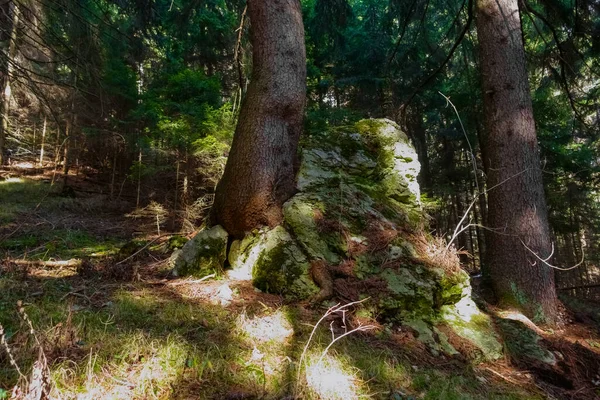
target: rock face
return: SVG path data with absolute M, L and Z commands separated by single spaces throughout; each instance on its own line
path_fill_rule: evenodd
M 263 291 L 282 294 L 288 297 L 299 299 L 307 298 L 319 291 L 318 287 L 313 283 L 309 273 L 310 265 L 308 259 L 297 243 L 283 227 L 279 226 L 271 230 L 260 231 L 255 234 L 246 236 L 243 240 L 233 242 L 229 255 L 229 262 L 232 269 L 228 272 L 229 278 L 252 280 L 255 287 Z
M 298 300 L 325 300 L 333 294 L 341 301 L 355 301 L 369 297 L 362 312 L 386 321 L 407 325 L 435 352 L 456 353 L 450 339 L 460 338 L 476 348 L 481 359 L 499 358 L 502 349 L 496 338 L 491 322 L 472 302 L 468 275 L 459 268 L 457 257 L 429 237 L 424 228 L 425 218 L 420 205 L 420 194 L 417 178 L 420 167 L 416 152 L 407 137 L 392 120 L 362 120 L 353 126 L 334 128 L 326 132 L 304 138 L 302 144 L 302 160 L 297 181 L 298 193 L 284 204 L 284 224 L 274 229 L 258 231 L 231 245 L 228 256 L 229 276 L 236 279 L 251 279 L 257 288 Z M 223 265 L 227 236 L 219 226 L 201 233 L 185 245 L 174 261 L 176 273 L 213 270 Z M 453 332 L 450 338 L 443 334 L 449 330 Z M 206 253 L 214 244 L 215 252 Z
M 200 232 L 192 239 L 185 243 L 182 248 L 175 251 L 170 258 L 169 263 L 172 269 L 172 276 L 178 276 L 192 275 L 201 277 L 213 273 L 218 273 L 223 271 L 226 258 L 227 245 L 228 241 L 228 233 L 220 226 L 216 226 Z

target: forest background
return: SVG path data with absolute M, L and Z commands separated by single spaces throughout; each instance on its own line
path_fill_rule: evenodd
M 19 0 L 0 3 L 0 69 L 3 94 L 0 146 L 3 162 L 27 162 L 54 168 L 53 178 L 67 194 L 71 176 L 91 176 L 111 199 L 130 199 L 141 210 L 156 217 L 157 230 L 192 232 L 203 222 L 223 170 L 243 97 L 247 89 L 252 67 L 247 18 L 244 1 L 185 1 Z M 478 47 L 471 0 L 453 3 L 435 0 L 390 1 L 360 0 L 310 0 L 302 2 L 306 34 L 308 87 L 305 126 L 306 135 L 367 118 L 389 118 L 397 122 L 413 140 L 422 166 L 420 181 L 424 205 L 431 218 L 432 231 L 456 244 L 464 267 L 476 275 L 485 259 L 488 209 L 485 196 L 479 196 L 487 174 L 481 145 L 485 140 Z M 554 249 L 554 264 L 577 269 L 556 272 L 558 290 L 586 299 L 599 299 L 600 173 L 600 106 L 598 102 L 600 87 L 600 3 L 593 0 L 540 0 L 520 2 L 521 20 Z M 469 223 L 461 226 L 461 220 L 470 207 Z M 466 227 L 454 237 L 456 226 Z

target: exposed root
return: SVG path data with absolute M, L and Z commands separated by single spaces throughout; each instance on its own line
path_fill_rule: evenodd
M 333 287 L 333 281 L 326 262 L 322 260 L 316 260 L 311 263 L 310 273 L 313 280 L 320 288 L 320 292 L 318 293 L 310 299 L 310 303 L 314 304 L 318 304 L 333 297 L 334 292 Z

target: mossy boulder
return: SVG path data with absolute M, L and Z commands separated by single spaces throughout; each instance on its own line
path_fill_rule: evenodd
M 430 278 L 422 267 L 418 266 L 410 269 L 405 267 L 384 269 L 386 270 L 376 275 L 380 277 L 387 283 L 387 292 L 379 300 L 379 306 L 381 310 L 388 318 L 400 321 L 408 318 L 431 319 L 435 311 L 435 294 L 438 288 L 435 281 Z
M 291 299 L 305 299 L 317 293 L 319 289 L 313 282 L 310 276 L 310 263 L 299 245 L 281 225 L 271 230 L 260 231 L 232 244 L 229 259 L 232 268 L 228 275 L 233 278 L 242 279 L 252 279 L 253 285 L 259 289 L 267 292 L 281 294 Z
M 173 253 L 169 261 L 172 271 L 172 276 L 184 276 L 188 275 L 201 276 L 205 276 L 212 273 L 223 273 L 227 252 L 228 234 L 221 226 L 217 225 L 209 229 L 202 230 L 193 238 L 185 243 L 183 247 Z
M 389 322 L 410 325 L 434 352 L 452 354 L 456 352 L 439 326 L 449 327 L 451 336 L 459 336 L 480 350 L 481 358 L 494 359 L 502 352 L 489 319 L 476 308 L 470 297 L 469 277 L 457 264 L 448 269 L 447 263 L 431 258 L 431 239 L 424 228 L 426 219 L 420 204 L 420 192 L 417 180 L 420 167 L 416 152 L 405 133 L 391 120 L 362 120 L 355 125 L 332 128 L 328 131 L 304 136 L 301 145 L 301 162 L 297 183 L 298 193 L 284 204 L 282 225 L 273 229 L 258 230 L 231 243 L 228 258 L 230 278 L 251 280 L 257 288 L 298 300 L 325 301 L 333 294 L 348 301 L 370 298 L 363 306 L 380 319 Z M 184 257 L 186 266 L 175 269 L 189 271 L 188 265 L 211 265 L 201 251 Z M 215 259 L 219 266 L 224 263 L 225 237 Z M 195 238 L 182 249 L 203 244 Z
M 319 216 L 323 215 L 325 208 L 324 202 L 317 197 L 313 197 L 303 194 L 299 194 L 284 204 L 283 210 L 285 222 L 294 234 L 298 241 L 311 258 L 325 260 L 330 263 L 335 264 L 340 262 L 340 255 L 343 251 L 343 242 L 339 231 L 327 232 L 318 226 L 319 220 Z
M 442 306 L 439 321 L 447 326 L 457 335 L 478 349 L 478 354 L 469 355 L 477 362 L 494 360 L 502 357 L 503 353 L 503 347 L 495 330 L 491 319 L 488 315 L 481 312 L 473 301 L 470 294 L 470 288 L 468 288 L 463 298 L 456 303 L 449 305 Z
M 506 318 L 498 318 L 497 324 L 505 343 L 507 352 L 511 359 L 518 364 L 553 367 L 557 364 L 557 360 L 554 354 L 546 348 L 543 342 L 543 338 L 539 335 L 522 321 Z

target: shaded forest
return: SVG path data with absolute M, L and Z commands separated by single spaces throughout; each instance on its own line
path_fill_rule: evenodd
M 593 399 L 600 395 L 600 316 L 597 311 L 600 294 L 600 5 L 597 0 L 405 0 L 279 0 L 267 5 L 255 0 L 0 0 L 0 399 L 9 398 L 388 398 L 392 399 L 567 398 Z M 497 358 L 487 344 L 466 342 L 446 327 L 449 308 L 472 296 L 501 345 Z M 225 269 L 248 264 L 257 242 L 272 250 L 271 240 L 290 244 L 276 262 L 285 270 L 304 264 L 302 290 L 270 270 L 250 272 L 250 283 L 238 283 Z M 434 286 L 424 307 L 415 288 L 412 303 L 386 302 L 380 285 L 387 270 L 401 271 L 409 264 L 443 272 L 418 278 Z M 194 242 L 215 252 L 185 255 Z M 312 385 L 319 374 L 334 383 Z M 401 155 L 391 141 L 409 144 Z M 400 247 L 404 253 L 396 259 L 388 255 Z M 190 263 L 201 265 L 188 274 Z

